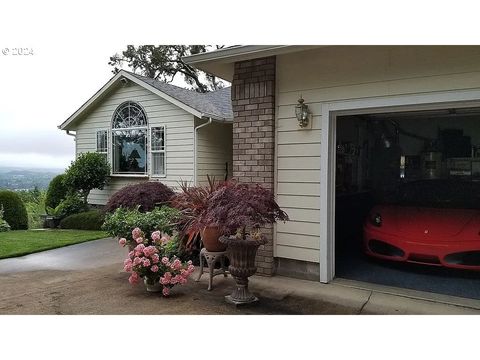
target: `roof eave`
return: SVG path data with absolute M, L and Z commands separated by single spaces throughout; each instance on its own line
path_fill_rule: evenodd
M 305 50 L 316 47 L 321 47 L 318 45 L 243 45 L 241 46 L 235 46 L 204 53 L 192 55 L 183 58 L 183 61 L 201 70 L 227 80 L 231 82 L 233 78 L 233 70 L 235 62 L 283 54 Z
M 201 118 L 206 116 L 211 117 L 219 117 L 211 114 L 204 114 L 197 110 L 189 106 L 149 84 L 134 76 L 128 72 L 121 70 L 113 77 L 98 91 L 74 113 L 61 124 L 57 127 L 62 130 L 69 130 L 69 125 L 73 123 L 79 117 L 90 107 L 94 105 L 96 101 L 100 99 L 104 93 L 122 77 L 123 77 L 152 92 L 193 115 Z

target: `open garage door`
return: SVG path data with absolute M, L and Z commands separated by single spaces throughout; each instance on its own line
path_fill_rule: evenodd
M 337 277 L 430 292 L 480 299 L 480 107 L 468 108 L 448 108 L 432 110 L 354 114 L 336 117 L 335 186 L 335 272 Z

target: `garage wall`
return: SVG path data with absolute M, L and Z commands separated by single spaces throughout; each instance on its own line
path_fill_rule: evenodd
M 213 123 L 199 129 L 197 136 L 197 184 L 208 184 L 207 175 L 213 177 L 217 180 L 223 180 L 226 172 L 226 162 L 228 165 L 228 176 L 232 177 L 232 163 L 233 159 L 232 148 L 232 123 L 221 123 L 213 122 Z M 205 120 L 202 121 L 197 118 L 195 120 L 195 127 L 205 123 Z
M 383 47 L 379 46 L 340 46 L 322 48 L 277 56 L 276 139 L 276 161 L 275 172 L 276 192 L 279 204 L 290 215 L 291 221 L 285 224 L 277 224 L 276 230 L 274 254 L 278 257 L 318 262 L 320 241 L 320 170 L 321 110 L 322 104 L 331 101 L 428 92 L 475 88 L 480 88 L 480 47 L 414 46 Z M 300 131 L 295 117 L 294 108 L 301 94 L 313 115 L 312 129 Z
M 194 116 L 136 84 L 132 83 L 126 87 L 120 87 L 116 89 L 82 119 L 78 121 L 76 128 L 72 125 L 72 130 L 76 130 L 76 153 L 96 151 L 96 130 L 110 129 L 112 116 L 116 108 L 122 103 L 129 100 L 137 102 L 144 108 L 150 127 L 166 125 L 166 177 L 154 178 L 169 186 L 176 187 L 179 180 L 193 181 L 193 136 Z M 109 185 L 103 190 L 92 190 L 89 199 L 89 203 L 103 205 L 113 193 L 125 185 L 148 180 L 144 177 L 112 177 Z

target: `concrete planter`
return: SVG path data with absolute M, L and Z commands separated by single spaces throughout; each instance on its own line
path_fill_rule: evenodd
M 225 297 L 226 301 L 235 305 L 246 304 L 258 301 L 258 298 L 248 291 L 248 277 L 249 277 L 256 273 L 255 258 L 259 246 L 267 243 L 266 237 L 261 236 L 261 239 L 254 239 L 249 236 L 244 240 L 231 236 L 230 237 L 222 236 L 218 240 L 227 246 L 228 256 L 230 263 L 228 269 L 230 273 L 234 278 L 236 282 L 236 288 L 232 293 L 232 294 Z

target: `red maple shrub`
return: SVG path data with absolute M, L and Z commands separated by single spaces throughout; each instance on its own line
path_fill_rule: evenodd
M 105 212 L 113 212 L 120 207 L 132 209 L 136 208 L 138 206 L 140 211 L 143 212 L 151 211 L 156 207 L 167 204 L 174 194 L 174 191 L 162 183 L 157 181 L 149 181 L 136 184 L 128 185 L 124 187 L 112 195 L 105 206 Z
M 266 224 L 274 223 L 278 220 L 285 221 L 289 219 L 287 214 L 282 210 L 276 202 L 272 192 L 258 184 L 250 184 L 240 183 L 233 181 L 227 181 L 220 186 L 208 197 L 208 206 L 206 210 L 200 214 L 198 221 L 206 226 L 211 225 L 218 226 L 223 234 L 236 235 L 244 240 L 247 235 L 247 230 L 258 235 L 260 227 Z

